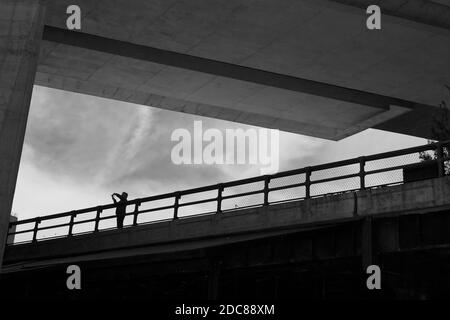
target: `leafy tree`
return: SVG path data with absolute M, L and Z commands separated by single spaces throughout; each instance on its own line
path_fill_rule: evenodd
M 428 140 L 428 143 L 433 143 L 437 141 L 443 141 L 450 140 L 450 127 L 449 123 L 450 115 L 450 110 L 446 102 L 442 100 L 437 111 L 433 114 L 432 121 L 432 134 L 433 140 Z M 431 153 L 426 151 L 419 154 L 419 158 L 423 161 L 434 160 L 438 158 L 437 149 Z M 443 149 L 443 156 L 446 158 L 450 157 L 450 152 L 449 148 L 445 147 Z M 445 173 L 450 175 L 450 163 L 446 161 L 445 166 Z M 450 86 L 445 86 L 450 92 Z

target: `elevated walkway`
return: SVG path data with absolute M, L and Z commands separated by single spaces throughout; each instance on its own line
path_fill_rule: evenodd
M 102 222 L 115 223 L 114 204 L 14 222 L 10 226 L 10 240 L 15 237 L 15 243 L 10 243 L 6 250 L 4 267 L 6 272 L 25 267 L 35 267 L 53 264 L 139 256 L 198 249 L 312 230 L 353 221 L 361 221 L 368 217 L 399 216 L 446 211 L 450 206 L 450 178 L 445 175 L 446 159 L 442 158 L 422 163 L 419 158 L 420 152 L 435 151 L 442 156 L 449 143 L 439 143 L 358 158 L 259 177 L 128 201 L 128 207 L 134 209 L 126 214 L 129 222 L 122 230 L 111 227 L 102 227 Z M 20 236 L 29 235 L 29 241 L 18 241 Z M 206 203 L 211 203 L 215 211 L 207 211 Z M 56 238 L 49 230 L 62 232 Z M 139 220 L 148 214 L 152 220 Z M 161 216 L 161 211 L 169 212 L 170 216 Z M 161 200 L 169 200 L 170 204 L 161 204 Z M 243 199 L 248 206 L 241 206 Z M 328 187 L 319 190 L 316 186 Z M 398 243 L 389 245 L 398 248 Z M 190 211 L 182 211 L 190 206 Z M 283 194 L 276 196 L 280 190 Z M 318 191 L 334 191 L 324 193 Z M 109 210 L 113 214 L 105 214 Z

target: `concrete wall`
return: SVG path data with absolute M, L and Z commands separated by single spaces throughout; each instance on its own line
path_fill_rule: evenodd
M 10 219 L 10 214 L 26 126 L 28 113 L 36 71 L 40 40 L 42 35 L 44 10 L 40 0 L 1 0 L 0 5 L 0 183 L 0 267 L 2 263 L 3 251 L 6 240 L 6 235 Z

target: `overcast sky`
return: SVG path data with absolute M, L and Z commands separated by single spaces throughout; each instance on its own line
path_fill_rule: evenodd
M 129 199 L 260 175 L 260 167 L 248 165 L 210 165 L 180 166 L 173 164 L 170 157 L 171 151 L 176 142 L 171 142 L 171 135 L 174 129 L 185 128 L 192 131 L 194 120 L 202 119 L 204 128 L 217 128 L 221 130 L 237 128 L 247 129 L 251 126 L 153 108 L 36 86 L 35 85 L 32 100 L 14 200 L 13 211 L 20 219 L 51 214 L 96 205 L 110 203 L 110 193 L 128 191 Z M 424 139 L 370 129 L 348 138 L 335 142 L 280 131 L 280 171 L 337 160 L 424 144 Z

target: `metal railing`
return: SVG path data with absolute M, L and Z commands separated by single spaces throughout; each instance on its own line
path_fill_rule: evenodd
M 250 207 L 266 206 L 277 203 L 302 200 L 331 194 L 404 183 L 404 170 L 415 164 L 436 166 L 435 177 L 444 176 L 448 162 L 447 156 L 450 145 L 450 141 L 447 141 L 356 158 L 281 172 L 273 174 L 202 187 L 131 200 L 125 203 L 128 208 L 133 207 L 132 211 L 126 213 L 126 217 L 130 217 L 129 222 L 125 227 L 129 227 L 167 220 L 175 220 L 180 218 L 180 209 L 191 207 L 193 214 L 183 216 L 190 217 L 202 214 L 218 214 Z M 58 237 L 70 237 L 76 234 L 94 233 L 107 230 L 112 228 L 101 228 L 100 224 L 105 221 L 115 222 L 116 217 L 113 213 L 109 215 L 101 215 L 106 211 L 115 209 L 118 204 L 110 204 L 78 210 L 11 222 L 7 237 L 14 237 L 27 234 L 31 238 L 24 241 L 33 242 Z M 137 221 L 144 215 L 170 211 L 170 216 L 166 218 L 147 221 Z M 434 152 L 434 160 L 423 161 L 419 156 L 422 152 Z M 169 202 L 159 206 L 142 208 L 146 205 L 156 204 L 159 200 Z M 58 229 L 61 234 L 45 235 L 45 231 Z M 74 228 L 80 225 L 89 226 L 83 230 L 77 232 Z M 209 211 L 203 212 L 206 204 L 209 204 Z M 189 201 L 190 197 L 195 199 Z M 208 196 L 203 195 L 208 192 Z

